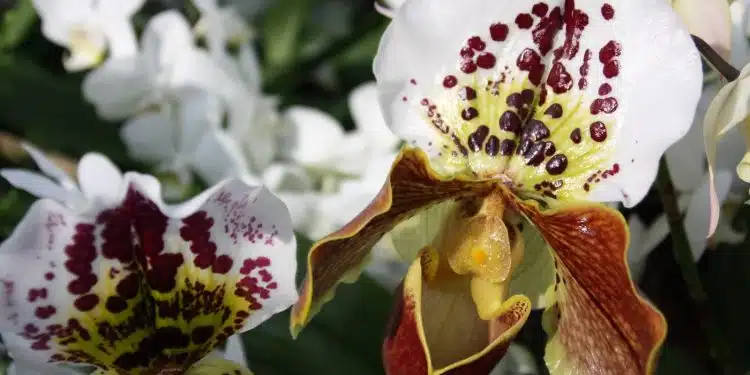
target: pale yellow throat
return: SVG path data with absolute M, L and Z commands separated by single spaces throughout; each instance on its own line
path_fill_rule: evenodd
M 479 317 L 484 320 L 491 320 L 499 315 L 502 303 L 506 298 L 512 270 L 522 261 L 524 247 L 521 234 L 516 226 L 510 223 L 518 221 L 518 214 L 506 210 L 504 198 L 499 193 L 483 197 L 460 201 L 445 219 L 440 232 L 434 239 L 431 246 L 427 246 L 422 252 L 421 259 L 425 278 L 428 283 L 438 283 L 442 280 L 459 275 L 471 277 L 470 287 L 473 300 L 476 306 Z

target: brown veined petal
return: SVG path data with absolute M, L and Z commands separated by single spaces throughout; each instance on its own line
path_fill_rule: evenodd
M 312 247 L 308 255 L 307 274 L 300 291 L 300 296 L 292 311 L 290 329 L 295 336 L 319 310 L 322 304 L 331 298 L 336 286 L 343 281 L 348 281 L 356 278 L 371 249 L 383 235 L 405 220 L 422 210 L 444 201 L 486 194 L 498 187 L 500 181 L 472 181 L 470 177 L 455 176 L 450 179 L 442 177 L 430 167 L 427 155 L 419 149 L 405 147 L 395 161 L 385 185 L 369 205 L 358 215 L 342 228 L 319 241 Z
M 422 262 L 414 261 L 397 294 L 397 299 L 383 346 L 384 365 L 387 375 L 449 375 L 477 375 L 488 374 L 505 354 L 510 343 L 527 319 L 531 310 L 531 302 L 524 295 L 515 295 L 504 301 L 495 318 L 489 321 L 480 319 L 470 293 L 470 277 L 455 275 L 450 281 L 442 280 L 438 283 L 428 283 L 423 280 Z
M 558 276 L 554 292 L 557 303 L 549 308 L 548 315 L 553 314 L 551 338 L 547 345 L 545 359 L 551 374 L 653 374 L 656 355 L 666 335 L 666 321 L 659 311 L 639 296 L 629 275 L 626 253 L 629 237 L 626 221 L 617 211 L 599 204 L 571 204 L 540 212 L 537 204 L 516 200 L 515 205 L 538 227 L 544 238 L 554 251 Z

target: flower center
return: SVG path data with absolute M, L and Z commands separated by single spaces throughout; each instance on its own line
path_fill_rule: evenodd
M 448 215 L 442 225 L 442 229 L 433 241 L 432 245 L 423 250 L 421 259 L 428 282 L 439 282 L 458 275 L 471 277 L 471 293 L 480 317 L 487 320 L 495 318 L 507 294 L 509 278 L 514 267 L 520 263 L 523 255 L 523 242 L 517 228 L 511 224 L 515 213 L 507 211 L 503 196 L 498 193 L 486 197 L 470 199 L 459 202 Z
M 609 23 L 608 13 L 589 14 L 575 7 L 574 1 L 566 1 L 564 7 L 548 5 L 543 2 L 530 6 L 527 13 L 521 13 L 488 25 L 484 30 L 466 38 L 463 45 L 456 48 L 455 60 L 430 80 L 411 78 L 407 84 L 401 101 L 418 112 L 435 135 L 424 147 L 430 152 L 435 168 L 448 175 L 469 174 L 480 179 L 501 178 L 509 180 L 517 190 L 533 195 L 556 198 L 560 195 L 583 195 L 597 182 L 619 172 L 619 166 L 601 168 L 611 157 L 617 135 L 616 117 L 620 99 L 617 94 L 622 46 L 616 39 L 584 43 L 581 37 L 587 30 L 591 17 L 602 17 Z

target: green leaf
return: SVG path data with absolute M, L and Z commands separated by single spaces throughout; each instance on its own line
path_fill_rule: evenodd
M 278 0 L 267 12 L 264 21 L 264 26 L 265 74 L 271 76 L 291 66 L 296 60 L 299 49 L 299 39 L 301 30 L 309 13 L 309 0 Z
M 357 283 L 349 285 L 345 284 L 338 288 L 335 298 L 324 306 L 322 310 L 300 334 L 296 340 L 292 339 L 289 330 L 289 311 L 278 315 L 243 336 L 250 367 L 256 375 L 307 375 L 314 374 L 337 375 L 383 375 L 380 351 L 392 299 L 391 295 L 375 282 L 363 275 Z M 311 243 L 300 237 L 299 241 L 299 268 L 304 269 L 306 255 Z
M 81 93 L 81 82 L 79 77 L 67 75 L 62 77 L 53 75 L 37 66 L 32 62 L 18 56 L 0 55 L 0 122 L 4 127 L 43 148 L 58 150 L 69 155 L 77 156 L 89 151 L 103 152 L 121 166 L 133 165 L 126 156 L 125 149 L 119 138 L 119 128 L 114 124 L 108 123 L 98 118 L 92 106 L 85 103 Z
M 37 18 L 36 13 L 32 5 L 31 0 L 20 0 L 14 8 L 6 12 L 2 17 L 2 25 L 0 25 L 0 48 L 7 50 L 13 49 L 25 39 Z

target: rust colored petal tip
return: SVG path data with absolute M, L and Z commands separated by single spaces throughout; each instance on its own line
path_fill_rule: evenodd
M 551 374 L 652 374 L 655 369 L 655 360 L 666 335 L 667 324 L 662 314 L 650 303 L 640 296 L 629 274 L 627 255 L 629 236 L 627 224 L 619 212 L 603 205 L 582 203 L 564 205 L 551 210 L 541 211 L 535 203 L 516 201 L 516 205 L 539 229 L 546 241 L 554 250 L 558 278 L 553 288 L 557 303 L 548 310 L 554 321 L 545 357 Z
M 298 302 L 293 306 L 290 323 L 290 331 L 295 337 L 328 300 L 332 299 L 338 283 L 356 280 L 373 246 L 396 225 L 412 216 L 421 210 L 443 201 L 479 194 L 486 193 L 498 186 L 498 181 L 471 181 L 466 178 L 445 179 L 430 167 L 428 157 L 421 149 L 405 146 L 394 162 L 388 177 L 382 189 L 369 205 L 345 226 L 315 243 L 308 254 L 307 273 L 299 294 Z

